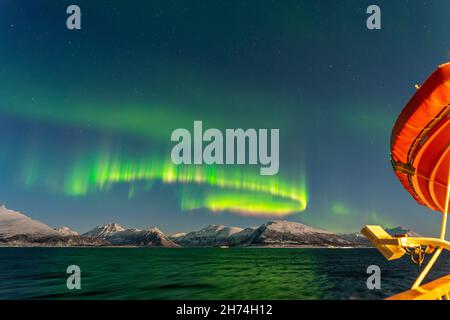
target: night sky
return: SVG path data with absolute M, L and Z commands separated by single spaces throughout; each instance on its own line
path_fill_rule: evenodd
M 82 233 L 99 224 L 117 222 L 127 227 L 157 226 L 167 233 L 197 229 L 210 224 L 224 224 L 244 227 L 258 225 L 272 219 L 287 219 L 338 232 L 356 231 L 366 224 L 403 225 L 427 235 L 438 230 L 440 215 L 417 204 L 396 179 L 389 160 L 389 138 L 396 118 L 415 90 L 413 85 L 423 82 L 439 64 L 450 61 L 450 40 L 448 32 L 450 1 L 376 1 L 382 11 L 382 30 L 369 31 L 366 27 L 366 8 L 376 2 L 353 0 L 263 1 L 44 1 L 0 0 L 0 198 L 7 206 L 53 226 L 66 225 Z M 259 176 L 259 166 L 203 166 L 179 168 L 170 163 L 171 131 L 183 127 L 192 130 L 193 120 L 202 120 L 204 128 L 280 128 L 280 168 L 278 176 Z M 70 32 L 66 27 L 66 7 L 71 4 L 80 5 L 82 13 L 82 30 Z

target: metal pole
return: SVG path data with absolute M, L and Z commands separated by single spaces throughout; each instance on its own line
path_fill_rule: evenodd
M 441 247 L 436 250 L 436 251 L 413 285 L 412 290 L 418 288 L 433 266 L 441 253 L 443 248 Z M 446 196 L 445 209 L 443 213 L 441 228 L 440 237 L 441 240 L 445 240 L 445 236 L 447 223 L 447 218 L 449 209 L 450 193 L 450 167 L 449 169 L 447 185 L 447 191 Z

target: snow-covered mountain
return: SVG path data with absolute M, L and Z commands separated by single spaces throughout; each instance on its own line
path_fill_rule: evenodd
M 3 204 L 0 208 L 0 238 L 6 239 L 7 238 L 18 235 L 26 235 L 36 237 L 50 236 L 51 235 L 57 236 L 59 233 L 47 225 L 41 222 L 34 220 L 23 214 L 6 208 Z
M 229 227 L 222 225 L 211 225 L 198 231 L 194 231 L 183 235 L 179 235 L 170 237 L 170 239 L 181 245 L 201 247 L 204 246 L 215 246 L 230 245 L 230 238 L 243 230 L 242 228 L 234 227 Z
M 63 228 L 53 229 L 47 225 L 39 221 L 34 220 L 23 214 L 6 208 L 5 206 L 0 206 L 0 245 L 5 246 L 102 246 L 110 244 L 103 240 L 97 240 L 89 237 L 83 238 L 73 234 L 75 232 L 67 228 Z
M 271 221 L 261 226 L 252 234 L 250 236 L 247 244 L 254 246 L 290 246 L 299 247 L 303 246 L 314 247 L 341 247 L 352 246 L 352 243 L 344 239 L 335 233 L 311 227 L 300 223 L 288 221 Z
M 149 228 L 145 230 L 133 229 L 126 229 L 116 223 L 99 226 L 81 236 L 74 231 L 67 227 L 61 227 L 54 229 L 47 225 L 39 221 L 34 220 L 23 214 L 6 208 L 5 206 L 0 206 L 0 245 L 5 246 L 106 246 L 110 245 L 135 246 L 168 247 L 177 247 L 179 246 L 169 239 L 156 227 Z
M 32 219 L 22 213 L 7 209 L 3 204 L 0 208 L 0 246 L 104 246 L 108 245 L 123 246 L 172 247 L 184 246 L 191 247 L 246 246 L 293 247 L 343 247 L 370 246 L 369 242 L 360 232 L 344 234 L 339 234 L 311 227 L 297 222 L 287 221 L 271 221 L 260 226 L 245 229 L 220 225 L 212 225 L 197 231 L 186 233 L 179 233 L 168 237 L 155 226 L 144 230 L 136 229 L 126 229 L 116 223 L 112 223 L 96 227 L 80 236 L 74 231 L 67 227 L 61 227 L 54 229 L 44 223 Z M 421 236 L 407 228 L 398 227 L 385 230 L 392 235 L 408 234 L 413 237 Z
M 340 233 L 339 236 L 348 241 L 356 245 L 365 246 L 371 246 L 371 245 L 368 239 L 360 232 L 356 232 L 352 233 Z
M 63 226 L 53 229 L 58 232 L 60 234 L 64 236 L 78 236 L 79 234 L 75 231 L 71 230 L 70 228 L 65 226 Z
M 245 229 L 244 229 L 237 233 L 232 234 L 229 238 L 229 246 L 237 246 L 242 245 L 249 242 L 250 236 L 254 234 L 255 230 L 257 230 L 257 227 L 250 227 Z
M 161 247 L 177 247 L 179 246 L 170 239 L 156 227 L 152 227 L 145 230 L 135 229 L 126 229 L 116 223 L 111 223 L 103 226 L 99 226 L 84 234 L 83 237 L 88 236 L 98 239 L 103 239 L 114 245 L 123 246 L 138 246 Z
M 351 246 L 352 243 L 331 232 L 314 228 L 300 223 L 288 221 L 272 221 L 255 228 L 248 228 L 244 229 L 235 227 L 228 227 L 221 225 L 213 225 L 198 231 L 190 232 L 184 236 L 172 237 L 171 239 L 180 245 L 192 247 L 205 246 L 293 246 L 313 246 L 330 247 L 337 246 L 341 247 L 346 246 Z
M 89 237 L 97 238 L 101 238 L 105 239 L 114 234 L 125 230 L 126 229 L 116 223 L 111 223 L 104 225 L 95 227 L 95 228 L 83 234 L 82 236 Z

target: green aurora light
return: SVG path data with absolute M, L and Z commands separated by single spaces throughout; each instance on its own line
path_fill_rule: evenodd
M 285 216 L 303 211 L 307 208 L 308 196 L 305 174 L 301 174 L 296 180 L 282 179 L 280 175 L 272 176 L 260 176 L 257 169 L 246 166 L 234 167 L 199 165 L 174 165 L 169 159 L 165 160 L 154 156 L 144 157 L 140 160 L 132 159 L 125 159 L 121 154 L 102 151 L 93 156 L 78 158 L 70 168 L 65 168 L 58 174 L 58 178 L 46 174 L 36 159 L 32 160 L 28 158 L 24 163 L 22 173 L 22 184 L 30 188 L 45 180 L 45 187 L 52 191 L 74 197 L 85 196 L 96 192 L 109 191 L 115 184 L 128 183 L 129 187 L 129 198 L 133 197 L 137 183 L 144 182 L 148 190 L 154 182 L 180 186 L 180 205 L 183 210 L 193 210 L 204 208 L 214 212 L 220 211 L 237 213 L 250 216 Z M 200 192 L 187 191 L 186 186 L 192 187 L 199 186 L 205 188 Z
M 19 107 L 1 106 L 1 112 L 17 119 L 35 121 L 46 127 L 90 130 L 92 134 L 105 133 L 110 136 L 109 142 L 101 141 L 94 147 L 95 143 L 86 136 L 78 137 L 81 147 L 63 155 L 58 155 L 59 161 L 54 163 L 44 152 L 49 146 L 34 146 L 25 153 L 21 166 L 20 184 L 27 188 L 42 187 L 54 193 L 75 197 L 79 197 L 100 192 L 108 192 L 116 184 L 128 184 L 129 188 L 128 197 L 133 198 L 139 185 L 144 184 L 147 191 L 156 182 L 179 186 L 180 208 L 186 210 L 206 209 L 215 212 L 231 212 L 249 216 L 285 216 L 303 211 L 307 208 L 308 197 L 305 174 L 301 173 L 288 179 L 284 175 L 270 176 L 260 176 L 258 170 L 249 166 L 228 166 L 188 165 L 175 166 L 164 154 L 169 155 L 168 146 L 170 134 L 173 128 L 191 126 L 195 116 L 174 108 L 149 107 L 144 104 L 111 105 L 104 103 L 96 103 L 94 108 L 85 103 L 78 104 L 73 101 L 66 106 L 74 112 L 67 112 L 65 108 L 52 103 L 42 105 L 38 108 L 24 104 Z M 122 150 L 112 151 L 108 146 L 112 140 L 123 147 L 129 143 L 122 138 L 141 143 L 145 142 L 147 150 L 144 154 L 132 155 Z M 219 120 L 216 116 L 210 115 L 205 117 L 208 123 L 219 125 L 224 119 Z M 199 192 L 183 192 L 188 188 L 198 189 L 193 186 L 200 186 L 206 189 Z

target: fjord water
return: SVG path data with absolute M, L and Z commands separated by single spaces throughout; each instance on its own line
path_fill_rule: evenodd
M 240 248 L 222 249 L 216 248 L 180 249 L 158 248 L 0 248 L 0 299 L 380 299 L 407 289 L 419 272 L 419 268 L 410 262 L 408 257 L 388 263 L 375 249 L 294 249 Z M 81 290 L 68 290 L 66 286 L 66 267 L 76 264 L 81 268 Z M 381 269 L 381 290 L 369 290 L 366 285 L 367 276 L 366 270 L 369 265 L 378 265 Z M 443 255 L 430 277 L 434 278 L 447 274 L 450 269 L 450 255 Z

